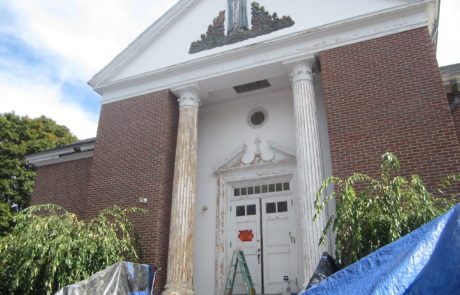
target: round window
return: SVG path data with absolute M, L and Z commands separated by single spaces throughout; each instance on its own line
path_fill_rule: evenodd
M 249 124 L 253 127 L 260 127 L 266 122 L 267 118 L 267 114 L 265 110 L 261 109 L 257 109 L 252 111 L 251 111 L 248 118 Z

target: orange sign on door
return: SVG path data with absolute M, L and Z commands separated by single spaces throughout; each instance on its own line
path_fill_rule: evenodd
M 238 238 L 243 242 L 251 242 L 253 240 L 254 236 L 254 233 L 253 235 L 252 230 L 240 230 L 239 233 Z

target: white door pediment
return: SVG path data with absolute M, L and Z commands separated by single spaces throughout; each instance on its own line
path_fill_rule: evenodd
M 218 174 L 226 171 L 231 170 L 253 166 L 282 163 L 291 162 L 295 162 L 296 157 L 295 150 L 281 145 L 273 141 L 267 140 L 263 141 L 257 138 L 251 146 L 243 144 L 222 161 L 216 165 L 214 169 Z

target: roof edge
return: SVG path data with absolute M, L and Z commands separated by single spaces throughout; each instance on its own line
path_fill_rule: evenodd
M 96 142 L 96 138 L 92 138 L 84 140 L 78 142 L 43 152 L 32 154 L 25 157 L 28 162 L 35 166 L 39 167 L 54 164 L 70 161 L 86 158 L 92 157 Z
M 158 35 L 172 22 L 184 12 L 192 5 L 201 0 L 180 0 L 137 37 L 121 52 L 107 65 L 94 75 L 87 83 L 100 94 L 103 94 L 97 89 L 101 82 L 117 72 L 131 56 L 135 55 L 139 51 L 143 49 L 147 43 L 151 41 L 154 37 Z

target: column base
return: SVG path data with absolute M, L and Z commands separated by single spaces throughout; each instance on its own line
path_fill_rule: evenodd
M 174 284 L 168 284 L 165 286 L 165 290 L 162 293 L 162 295 L 195 295 L 194 291 L 192 286 L 184 284 L 179 284 L 181 283 L 176 284 L 172 283 Z

